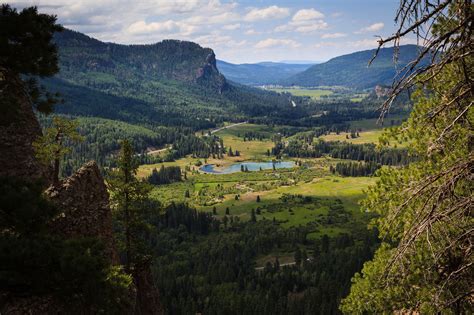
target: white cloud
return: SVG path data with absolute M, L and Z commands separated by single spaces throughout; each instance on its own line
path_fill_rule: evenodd
M 283 25 L 281 25 L 276 27 L 274 30 L 274 32 L 286 32 L 291 30 L 294 28 L 291 25 L 287 24 Z
M 290 14 L 290 12 L 288 8 L 284 8 L 280 7 L 273 5 L 275 6 L 272 6 L 260 9 L 261 8 L 254 8 L 252 9 L 245 15 L 244 20 L 249 21 L 255 21 L 271 19 L 278 19 L 286 17 Z
M 312 46 L 315 48 L 323 48 L 332 47 L 336 47 L 341 45 L 341 43 L 331 42 L 319 42 L 321 43 L 317 43 Z
M 232 37 L 225 35 L 220 35 L 220 34 L 216 32 L 211 34 L 201 36 L 196 38 L 195 41 L 201 45 L 201 46 L 212 47 L 210 48 L 221 47 L 236 48 L 241 47 L 247 44 L 247 40 L 237 41 L 233 39 L 232 38 Z
M 226 30 L 235 30 L 240 28 L 241 26 L 240 22 L 235 24 L 231 24 L 225 25 L 221 28 L 223 29 Z
M 151 33 L 168 34 L 172 34 L 179 33 L 183 35 L 188 35 L 193 33 L 196 29 L 194 26 L 179 22 L 176 22 L 172 20 L 167 20 L 169 21 L 147 23 L 144 21 L 139 21 L 132 24 L 127 28 L 127 31 L 132 34 L 144 34 Z
M 310 21 L 324 18 L 324 14 L 312 8 L 310 9 L 303 9 L 296 12 L 292 19 L 293 22 L 297 23 Z
M 315 21 L 311 24 L 307 25 L 303 25 L 296 27 L 295 31 L 302 33 L 308 33 L 320 30 L 326 29 L 328 28 L 328 24 L 326 22 L 322 21 Z
M 328 24 L 323 20 L 324 14 L 316 10 L 311 8 L 312 9 L 303 9 L 298 11 L 294 14 L 292 18 L 287 24 L 278 26 L 274 30 L 274 32 L 286 32 L 295 31 L 301 33 L 310 33 L 328 28 Z
M 260 32 L 259 32 L 253 29 L 250 29 L 244 32 L 246 33 L 243 34 L 250 35 L 258 35 L 262 33 Z
M 373 38 L 375 39 L 364 39 L 355 41 L 347 42 L 348 46 L 359 49 L 372 49 L 377 47 L 378 45 L 377 39 Z
M 327 33 L 322 35 L 321 38 L 326 39 L 332 39 L 345 37 L 348 35 L 344 33 L 339 33 L 335 32 L 337 33 Z
M 255 46 L 255 48 L 260 49 L 264 49 L 281 46 L 285 46 L 293 48 L 297 48 L 301 45 L 297 42 L 293 40 L 289 39 L 277 39 L 269 38 L 258 42 Z
M 376 23 L 375 23 L 363 28 L 358 31 L 354 32 L 358 34 L 364 33 L 367 33 L 379 31 L 384 28 L 384 23 L 380 22 Z

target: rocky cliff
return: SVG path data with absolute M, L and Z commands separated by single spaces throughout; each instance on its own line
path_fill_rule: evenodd
M 95 237 L 102 240 L 105 244 L 106 249 L 105 253 L 110 259 L 111 264 L 120 264 L 113 238 L 112 215 L 109 205 L 109 195 L 102 176 L 96 163 L 90 162 L 82 167 L 72 176 L 61 181 L 59 185 L 49 187 L 45 193 L 54 204 L 61 210 L 59 215 L 50 223 L 51 230 L 65 238 L 86 237 Z M 43 179 L 47 185 L 49 171 L 36 160 L 32 145 L 33 141 L 41 134 L 41 129 L 27 97 L 23 92 L 23 85 L 18 78 L 8 76 L 6 72 L 0 70 L 0 104 L 3 112 L 0 116 L 0 177 L 17 177 L 27 180 Z M 150 271 L 149 264 L 144 264 L 134 276 L 136 285 L 130 291 L 135 301 L 135 312 L 139 314 L 159 314 L 161 310 L 158 298 L 158 293 L 153 284 Z M 0 309 L 0 314 L 63 314 L 69 312 L 61 308 L 51 297 L 27 297 L 9 302 Z M 0 303 L 3 295 L 0 291 Z M 131 309 L 128 313 L 135 313 Z
M 2 111 L 0 118 L 0 177 L 17 177 L 28 180 L 42 179 L 48 182 L 47 168 L 38 162 L 35 158 L 32 143 L 37 137 L 41 135 L 41 129 L 29 102 L 26 93 L 23 92 L 22 84 L 17 77 L 11 75 L 4 69 L 0 68 L 0 107 Z
M 109 206 L 109 195 L 102 176 L 96 163 L 92 161 L 87 163 L 71 176 L 61 181 L 59 185 L 52 186 L 46 190 L 46 194 L 52 202 L 58 206 L 62 211 L 50 225 L 55 232 L 66 238 L 70 238 L 87 236 L 99 238 L 105 243 L 107 254 L 113 264 L 119 264 L 117 252 L 114 245 L 112 225 L 112 218 Z

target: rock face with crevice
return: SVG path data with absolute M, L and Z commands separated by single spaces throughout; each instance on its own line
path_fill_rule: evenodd
M 23 91 L 22 84 L 18 77 L 8 74 L 6 70 L 0 67 L 0 107 L 2 111 L 0 118 L 0 177 L 15 177 L 27 180 L 32 180 L 41 179 L 48 183 L 48 173 L 47 168 L 36 160 L 32 144 L 41 134 L 41 128 L 36 118 L 26 94 Z
M 84 237 L 94 237 L 103 241 L 105 245 L 107 256 L 110 257 L 112 263 L 119 264 L 118 256 L 114 244 L 112 230 L 112 218 L 109 206 L 109 195 L 102 176 L 96 163 L 92 161 L 87 163 L 71 176 L 61 181 L 59 185 L 53 186 L 47 189 L 46 194 L 52 202 L 62 210 L 50 225 L 52 230 L 56 233 L 67 238 Z

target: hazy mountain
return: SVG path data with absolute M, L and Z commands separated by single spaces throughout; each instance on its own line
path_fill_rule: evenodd
M 385 48 L 381 49 L 378 56 L 369 68 L 367 65 L 370 59 L 374 56 L 375 50 L 369 50 L 352 53 L 334 58 L 324 63 L 314 65 L 302 72 L 285 79 L 279 81 L 280 84 L 290 86 L 290 85 L 307 86 L 345 86 L 355 88 L 371 88 L 378 84 L 387 85 L 391 84 L 398 70 L 402 69 L 407 63 L 415 59 L 418 54 L 419 47 L 415 45 L 405 45 L 400 47 L 398 63 L 399 64 L 395 65 L 393 59 L 394 48 Z
M 292 64 L 277 62 L 263 62 L 251 64 L 234 64 L 219 60 L 217 60 L 217 66 L 220 72 L 224 74 L 226 78 L 235 82 L 248 85 L 259 85 L 274 84 L 295 74 L 303 71 L 309 68 L 313 64 Z
M 295 64 L 307 64 L 311 65 L 318 64 L 323 62 L 325 61 L 309 60 L 282 60 L 277 63 Z

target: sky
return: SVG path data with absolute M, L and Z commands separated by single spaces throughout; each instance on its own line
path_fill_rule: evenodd
M 10 3 L 13 7 L 20 8 L 27 6 L 36 5 L 42 13 L 57 14 L 59 23 L 67 27 L 103 41 L 125 44 L 149 44 L 158 42 L 164 39 L 176 39 L 192 41 L 213 49 L 218 59 L 236 63 L 251 63 L 263 61 L 302 60 L 321 62 L 340 55 L 362 50 L 376 48 L 377 36 L 388 36 L 396 30 L 394 19 L 399 0 L 287 0 L 280 1 L 260 0 L 131 0 L 19 0 Z

